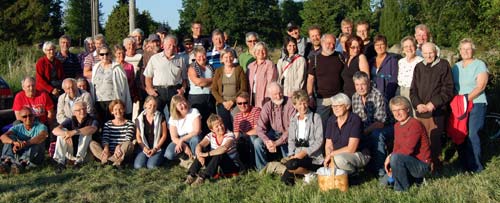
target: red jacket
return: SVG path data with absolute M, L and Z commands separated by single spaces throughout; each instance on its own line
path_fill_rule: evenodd
M 56 70 L 56 77 L 58 77 L 53 79 L 61 81 L 64 79 L 64 75 L 62 63 L 58 60 L 54 58 L 54 62 L 52 64 L 46 56 L 43 56 L 37 61 L 36 66 L 36 89 L 39 90 L 43 90 L 49 93 L 50 94 L 55 87 L 51 86 L 50 74 L 53 68 L 57 69 Z M 60 88 L 62 87 L 57 87 Z
M 468 133 L 468 120 L 469 114 L 472 109 L 473 105 L 473 101 L 468 101 L 466 95 L 456 95 L 450 103 L 451 113 L 448 122 L 447 129 L 447 133 L 454 143 L 459 144 L 463 143 Z

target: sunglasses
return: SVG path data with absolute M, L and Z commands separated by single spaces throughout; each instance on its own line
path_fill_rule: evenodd
M 109 53 L 99 53 L 100 56 L 105 56 L 109 55 Z
M 32 118 L 35 116 L 32 114 L 26 114 L 28 115 L 23 115 L 20 117 L 25 118 L 29 118 L 27 117 Z
M 248 105 L 249 102 L 237 102 L 237 105 Z

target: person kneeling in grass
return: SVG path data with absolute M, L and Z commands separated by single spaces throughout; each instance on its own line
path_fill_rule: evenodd
M 394 145 L 393 152 L 387 156 L 384 166 L 388 175 L 393 177 L 394 181 L 394 189 L 397 191 L 403 191 L 408 189 L 413 183 L 420 182 L 426 173 L 430 172 L 431 154 L 430 145 L 426 130 L 422 123 L 409 115 L 411 108 L 409 100 L 402 96 L 397 96 L 390 100 L 390 108 L 397 122 L 394 126 Z
M 236 147 L 235 138 L 233 133 L 225 128 L 222 118 L 218 115 L 212 114 L 207 120 L 207 124 L 211 132 L 204 137 L 196 147 L 196 159 L 189 169 L 187 179 L 186 177 L 185 183 L 189 185 L 202 185 L 206 179 L 212 177 L 216 174 L 218 168 L 220 167 L 225 175 L 240 172 L 241 165 Z M 203 148 L 210 147 L 208 152 L 203 152 Z M 200 172 L 203 165 L 207 168 L 205 170 Z

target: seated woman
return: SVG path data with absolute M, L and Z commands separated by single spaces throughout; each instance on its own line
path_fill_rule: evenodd
M 186 184 L 191 185 L 198 185 L 203 184 L 206 179 L 215 175 L 219 166 L 224 174 L 230 174 L 240 171 L 241 165 L 236 147 L 235 138 L 233 133 L 225 128 L 222 118 L 219 115 L 211 114 L 207 120 L 207 124 L 211 132 L 205 136 L 201 142 L 196 147 L 197 158 L 188 170 L 188 175 L 185 181 Z M 208 147 L 210 148 L 207 152 L 203 152 L 202 150 Z M 207 168 L 200 172 L 203 165 Z
M 297 112 L 297 114 L 291 118 L 289 130 L 288 143 L 289 160 L 285 163 L 286 169 L 281 179 L 286 185 L 295 185 L 295 174 L 307 174 L 311 171 L 315 171 L 320 167 L 323 162 L 323 157 L 321 148 L 323 141 L 323 132 L 322 123 L 320 115 L 310 111 L 308 107 L 309 98 L 307 92 L 304 90 L 298 90 L 293 93 L 292 98 L 293 105 Z
M 134 148 L 134 144 L 132 142 L 134 138 L 135 127 L 133 122 L 129 120 L 125 119 L 124 115 L 125 111 L 125 104 L 120 100 L 113 100 L 109 106 L 109 110 L 114 117 L 114 119 L 109 121 L 105 123 L 102 132 L 102 145 L 95 141 L 91 141 L 90 145 L 90 149 L 92 153 L 96 158 L 100 160 L 102 164 L 106 164 L 109 161 L 113 162 L 113 166 L 121 166 L 121 163 L 132 154 Z
M 324 166 L 328 167 L 333 156 L 336 167 L 347 172 L 348 174 L 352 174 L 357 169 L 364 167 L 370 160 L 369 152 L 366 150 L 361 152 L 360 142 L 362 133 L 362 122 L 360 117 L 356 114 L 349 111 L 351 106 L 351 101 L 347 95 L 343 93 L 339 93 L 331 98 L 332 102 L 332 107 L 334 115 L 329 118 L 327 122 L 325 134 L 326 141 L 325 142 L 325 157 Z
M 195 151 L 196 145 L 200 142 L 201 124 L 201 116 L 199 112 L 196 108 L 191 108 L 187 100 L 181 95 L 176 95 L 172 97 L 170 105 L 170 112 L 171 114 L 168 122 L 169 126 L 169 130 L 172 142 L 167 146 L 165 153 L 165 157 L 169 160 L 173 160 L 183 153 L 190 158 L 195 155 Z
M 393 177 L 394 181 L 394 189 L 397 191 L 402 191 L 406 190 L 414 183 L 420 180 L 430 171 L 431 153 L 429 139 L 426 133 L 426 129 L 421 122 L 414 118 L 409 116 L 410 108 L 411 108 L 409 100 L 402 96 L 397 96 L 390 100 L 390 108 L 395 118 L 398 122 L 394 125 L 394 143 L 393 152 L 387 156 L 384 166 L 388 175 Z
M 167 138 L 167 126 L 166 121 L 162 114 L 157 110 L 157 101 L 154 96 L 149 96 L 145 99 L 144 106 L 144 111 L 140 113 L 136 119 L 136 137 L 138 145 L 141 150 L 137 155 L 134 162 L 134 168 L 138 169 L 141 168 L 146 167 L 150 169 L 157 167 L 163 162 L 163 158 L 162 147 Z

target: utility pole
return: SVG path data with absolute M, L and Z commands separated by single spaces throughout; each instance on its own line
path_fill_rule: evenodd
M 135 28 L 136 28 L 135 23 L 135 0 L 129 0 L 129 33 L 130 35 Z
M 97 35 L 99 31 L 98 28 L 99 16 L 98 12 L 99 8 L 99 0 L 90 0 L 91 2 L 91 20 L 92 36 L 93 36 Z

